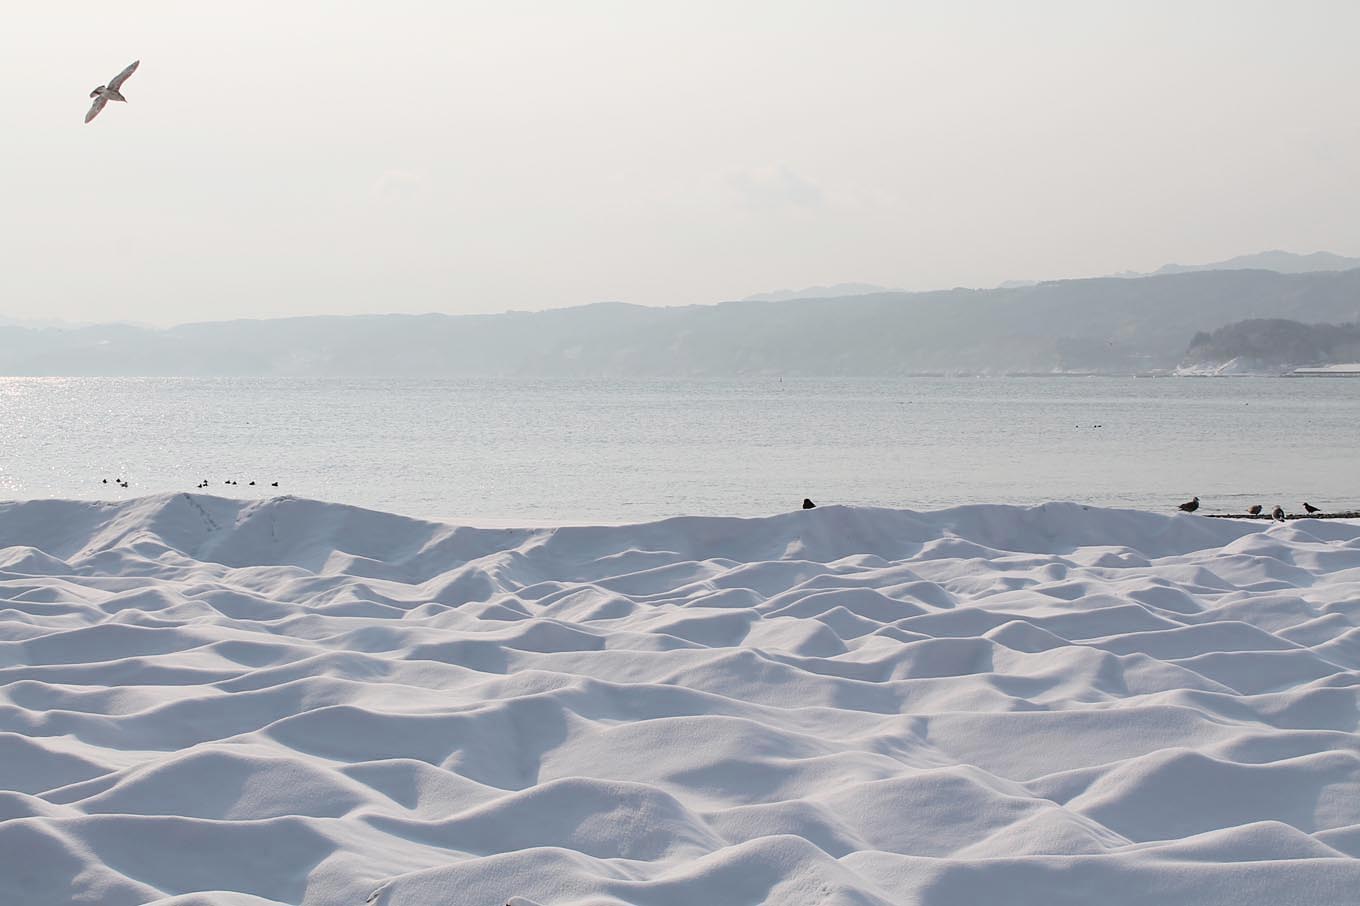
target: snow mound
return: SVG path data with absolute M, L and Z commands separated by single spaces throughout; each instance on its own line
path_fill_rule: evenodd
M 1360 885 L 1360 525 L 1302 520 L 1276 525 L 1050 504 L 1029 509 L 984 505 L 930 513 L 830 506 L 758 519 L 682 518 L 641 525 L 485 531 L 287 497 L 253 503 L 176 494 L 112 504 L 49 500 L 0 504 L 0 888 L 25 906 L 180 904 L 671 906 L 743 904 L 1353 904 Z

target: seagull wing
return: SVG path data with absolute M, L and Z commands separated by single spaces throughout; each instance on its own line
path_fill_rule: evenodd
M 138 60 L 132 63 L 111 80 L 108 86 L 111 90 L 117 91 L 120 87 L 135 71 L 139 65 L 140 61 Z
M 104 107 L 107 102 L 106 98 L 102 94 L 95 97 L 91 107 L 87 113 L 83 122 L 88 123 L 93 120 Z

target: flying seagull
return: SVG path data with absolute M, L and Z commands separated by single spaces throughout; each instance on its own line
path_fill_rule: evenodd
M 1179 505 L 1179 510 L 1187 512 L 1195 512 L 1199 507 L 1199 498 L 1196 496 L 1189 501 Z
M 136 70 L 140 61 L 133 62 L 117 75 L 106 85 L 100 85 L 89 94 L 95 100 L 85 117 L 85 123 L 89 123 L 103 108 L 109 100 L 126 102 L 126 99 L 119 90 L 121 86 Z
M 1305 501 L 1303 504 L 1304 509 L 1310 514 L 1320 512 L 1320 508 L 1314 506 L 1310 503 Z

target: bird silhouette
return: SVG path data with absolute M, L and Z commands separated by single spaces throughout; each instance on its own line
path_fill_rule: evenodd
M 1199 507 L 1200 504 L 1199 499 L 1196 495 L 1189 501 L 1179 505 L 1179 510 L 1186 512 L 1195 512 Z
M 279 486 L 279 482 L 277 481 L 273 481 L 270 486 L 273 487 L 277 488 Z
M 123 102 L 127 100 L 120 91 L 121 86 L 135 71 L 139 65 L 139 60 L 133 62 L 112 79 L 107 85 L 101 85 L 91 91 L 90 96 L 94 101 L 84 120 L 86 124 L 93 120 L 110 100 Z
M 816 504 L 812 502 L 809 498 L 805 498 L 802 504 L 802 509 L 811 509 L 816 507 Z
M 1274 521 L 1283 522 L 1285 521 L 1285 514 L 1282 508 L 1277 504 L 1272 511 L 1272 518 Z
M 1303 504 L 1304 509 L 1310 514 L 1320 512 L 1320 508 L 1314 506 L 1310 503 L 1305 501 Z
M 1262 505 L 1257 504 L 1252 506 L 1248 510 L 1248 514 L 1254 516 L 1259 515 L 1262 511 Z

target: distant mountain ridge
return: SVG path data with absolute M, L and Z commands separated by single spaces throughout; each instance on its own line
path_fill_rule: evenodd
M 1191 336 L 1237 321 L 1260 318 L 1333 323 L 1360 321 L 1360 270 L 1289 274 L 1258 270 L 1220 270 L 1146 277 L 1057 281 L 1009 289 L 874 293 L 837 298 L 752 301 L 664 308 L 608 303 L 566 309 L 486 315 L 384 315 L 197 323 L 162 330 L 124 324 L 71 329 L 0 327 L 0 375 L 355 376 L 592 376 L 683 377 L 752 375 L 877 376 L 923 373 L 1101 372 L 1171 371 L 1181 363 Z
M 1346 270 L 1360 268 L 1360 258 L 1351 258 L 1324 251 L 1320 251 L 1309 254 L 1300 254 L 1277 250 L 1272 250 L 1235 257 L 1222 261 L 1197 265 L 1165 264 L 1154 275 L 1176 274 L 1210 270 L 1231 270 L 1254 269 L 1267 270 L 1288 274 Z
M 1217 270 L 1265 270 L 1289 274 L 1337 271 L 1360 268 L 1360 258 L 1348 257 L 1325 251 L 1302 254 L 1279 250 L 1268 250 L 1210 263 L 1186 265 L 1175 263 L 1168 263 L 1151 272 L 1127 271 L 1107 276 L 1126 278 L 1135 278 Z M 900 290 L 872 284 L 852 283 L 808 287 L 800 290 L 784 289 L 747 296 L 740 301 L 782 301 L 804 298 L 830 298 L 886 292 L 905 292 Z M 996 289 L 1023 288 L 1054 281 L 1014 279 L 997 284 Z
M 816 298 L 833 298 L 889 292 L 903 292 L 904 290 L 864 283 L 839 283 L 834 285 L 809 287 L 798 290 L 784 289 L 747 296 L 739 301 L 763 301 L 772 302 Z
M 1351 258 L 1324 251 L 1302 254 L 1278 250 L 1271 250 L 1203 264 L 1186 265 L 1175 263 L 1166 264 L 1151 272 L 1127 271 L 1106 275 L 1125 279 L 1219 270 L 1266 270 L 1287 274 L 1310 273 L 1326 271 L 1339 271 L 1360 268 L 1360 258 Z M 1000 289 L 1027 287 L 1050 281 L 1032 280 L 1008 280 L 998 285 Z

